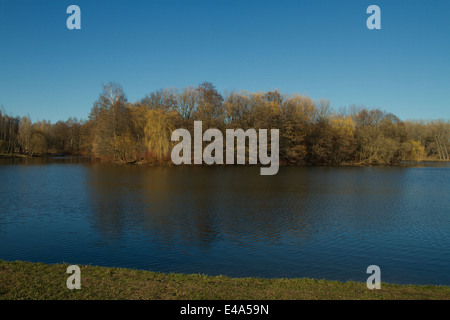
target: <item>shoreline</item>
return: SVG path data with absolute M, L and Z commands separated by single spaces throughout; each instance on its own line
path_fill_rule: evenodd
M 0 153 L 0 159 L 32 159 L 60 157 L 82 157 L 97 161 L 104 163 L 109 163 L 123 165 L 153 166 L 162 166 L 166 167 L 177 166 L 191 166 L 189 165 L 175 165 L 169 162 L 163 162 L 155 163 L 143 161 L 120 162 L 108 160 L 104 158 L 81 154 L 63 154 L 59 153 L 55 154 L 29 155 L 13 153 L 14 154 L 4 153 Z M 403 162 L 406 162 L 410 165 L 418 164 L 429 162 L 450 162 L 450 159 L 424 159 L 419 161 L 415 160 L 402 160 L 402 162 L 390 164 L 371 164 L 358 162 L 328 163 L 312 163 L 304 162 L 296 164 L 281 160 L 279 164 L 280 167 L 401 167 Z M 202 164 L 199 166 L 226 166 L 226 164 L 218 164 L 212 165 Z M 253 166 L 246 163 L 244 166 Z
M 8 261 L 0 260 L 0 300 L 20 300 L 24 299 L 39 300 L 114 300 L 118 299 L 185 300 L 331 300 L 410 300 L 450 300 L 450 286 L 426 285 L 410 285 L 390 284 L 382 282 L 380 290 L 368 290 L 365 283 L 351 281 L 345 282 L 304 278 L 276 278 L 272 279 L 260 278 L 233 278 L 225 276 L 212 276 L 200 274 L 189 274 L 163 273 L 132 269 L 79 265 L 81 270 L 81 290 L 69 290 L 65 284 L 70 274 L 65 273 L 69 264 L 48 264 L 19 261 Z

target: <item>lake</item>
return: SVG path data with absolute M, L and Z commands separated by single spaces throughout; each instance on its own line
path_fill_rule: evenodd
M 192 166 L 182 167 L 160 167 L 126 166 L 101 163 L 85 158 L 62 157 L 46 159 L 0 159 L 0 259 L 134 268 L 162 272 L 221 274 L 236 277 L 304 277 L 346 281 L 353 280 L 366 282 L 368 265 L 378 265 L 381 269 L 381 280 L 385 282 L 419 284 L 450 284 L 450 166 L 448 162 L 423 163 L 418 166 L 384 167 L 282 167 L 275 176 L 260 176 L 258 167 L 233 166 L 213 167 Z

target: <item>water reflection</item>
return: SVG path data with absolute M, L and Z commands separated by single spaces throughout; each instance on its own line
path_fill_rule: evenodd
M 260 176 L 258 167 L 150 167 L 114 165 L 94 162 L 84 159 L 56 159 L 49 161 L 33 159 L 23 162 L 2 162 L 0 166 L 1 187 L 0 226 L 0 258 L 50 262 L 72 261 L 80 263 L 139 268 L 168 272 L 224 274 L 232 276 L 295 277 L 303 276 L 332 279 L 365 281 L 365 270 L 369 264 L 379 264 L 387 282 L 450 284 L 450 278 L 446 271 L 450 262 L 449 235 L 450 218 L 448 207 L 449 171 L 446 167 L 394 168 L 329 168 L 325 167 L 301 168 L 281 168 L 276 176 Z

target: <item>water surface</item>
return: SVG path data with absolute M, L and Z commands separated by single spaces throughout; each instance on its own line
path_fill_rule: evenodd
M 242 277 L 303 277 L 367 281 L 366 267 L 374 264 L 381 267 L 382 281 L 397 283 L 432 284 L 450 284 L 450 166 L 446 163 L 411 167 L 407 166 L 386 168 L 368 167 L 281 167 L 276 176 L 259 176 L 259 167 L 159 167 L 125 166 L 98 163 L 82 158 L 57 158 L 53 159 L 0 159 L 0 259 L 53 263 L 66 263 L 134 268 L 164 272 L 219 274 Z

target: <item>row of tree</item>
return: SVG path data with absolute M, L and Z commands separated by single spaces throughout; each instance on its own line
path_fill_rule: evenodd
M 66 121 L 60 121 L 53 125 L 48 121 L 41 121 L 33 123 L 29 117 L 14 117 L 6 115 L 4 111 L 0 109 L 0 153 L 17 154 L 25 154 L 30 156 L 54 153 L 80 154 L 84 151 L 89 149 L 89 143 L 88 139 L 89 133 L 87 130 L 86 121 L 80 121 L 76 119 L 70 118 Z
M 179 127 L 193 131 L 193 121 L 202 120 L 203 129 L 216 128 L 223 130 L 229 128 L 280 129 L 280 159 L 288 164 L 395 164 L 402 160 L 420 160 L 426 158 L 449 160 L 450 142 L 450 121 L 402 121 L 392 114 L 375 109 L 354 106 L 337 111 L 332 109 L 328 101 L 323 99 L 316 101 L 301 95 L 283 95 L 276 91 L 253 93 L 243 91 L 220 94 L 211 83 L 205 82 L 195 87 L 176 89 L 163 89 L 153 92 L 135 103 L 128 102 L 121 86 L 115 83 L 108 83 L 93 106 L 88 120 L 82 121 L 72 118 L 52 124 L 46 121 L 32 123 L 29 117 L 11 117 L 0 111 L 0 153 L 22 153 L 30 155 L 52 153 L 86 154 L 121 162 L 146 162 L 161 163 L 170 162 L 170 152 L 175 143 L 171 141 L 171 132 Z

